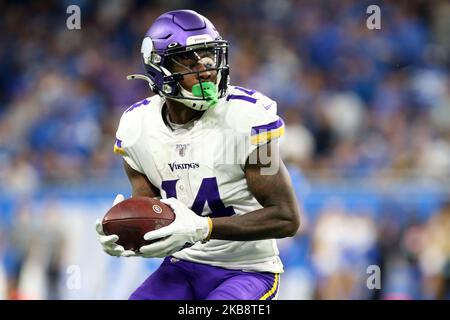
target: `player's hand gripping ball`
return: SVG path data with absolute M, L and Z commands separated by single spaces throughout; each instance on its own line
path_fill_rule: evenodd
M 137 252 L 141 246 L 147 245 L 158 240 L 146 241 L 143 236 L 148 232 L 159 229 L 172 223 L 175 219 L 175 215 L 172 209 L 167 205 L 156 199 L 145 197 L 133 197 L 120 202 L 112 207 L 106 214 L 102 221 L 103 230 L 106 235 L 117 235 L 119 238 L 116 243 L 122 246 L 127 250 L 132 250 Z

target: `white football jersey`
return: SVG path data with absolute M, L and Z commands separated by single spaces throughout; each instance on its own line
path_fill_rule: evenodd
M 277 107 L 276 102 L 258 92 L 238 87 L 230 86 L 227 96 L 220 100 L 215 107 L 207 110 L 200 118 L 174 130 L 165 124 L 162 113 L 164 98 L 156 95 L 134 104 L 125 111 L 120 121 L 116 136 L 115 152 L 120 153 L 132 168 L 148 177 L 151 183 L 160 190 L 162 198 L 176 197 L 197 214 L 213 218 L 235 215 L 243 215 L 262 207 L 248 189 L 244 169 L 246 159 L 258 146 L 281 136 L 284 131 L 284 122 L 276 115 Z M 275 239 L 252 241 L 229 241 L 213 239 L 206 243 L 197 243 L 174 254 L 175 258 L 231 269 L 250 271 L 281 273 L 283 269 Z

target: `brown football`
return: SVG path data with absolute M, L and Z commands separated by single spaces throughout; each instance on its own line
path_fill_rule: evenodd
M 134 197 L 125 200 L 112 207 L 105 215 L 102 222 L 105 235 L 115 234 L 119 237 L 118 244 L 123 246 L 127 250 L 132 250 L 137 251 L 141 246 L 149 244 L 158 240 L 148 241 L 144 240 L 143 236 L 148 232 L 161 228 L 168 225 L 174 221 L 175 215 L 172 209 L 167 205 L 156 199 L 145 197 Z

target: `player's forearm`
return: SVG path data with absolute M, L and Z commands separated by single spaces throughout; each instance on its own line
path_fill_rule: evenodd
M 158 189 L 152 185 L 148 178 L 143 174 L 135 170 L 124 160 L 123 163 L 124 168 L 130 182 L 132 189 L 132 197 L 148 197 L 155 198 L 155 197 L 159 198 L 160 194 Z
M 299 227 L 299 215 L 296 209 L 286 206 L 274 206 L 264 208 L 239 216 L 216 218 L 212 218 L 213 226 L 211 235 L 211 239 L 216 239 L 242 241 L 247 241 L 291 237 L 295 235 Z

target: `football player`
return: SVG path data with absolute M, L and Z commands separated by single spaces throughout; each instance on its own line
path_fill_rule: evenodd
M 146 74 L 128 76 L 146 80 L 155 94 L 129 107 L 123 114 L 117 131 L 114 151 L 122 155 L 124 168 L 132 187 L 132 196 L 158 197 L 175 211 L 176 218 L 170 225 L 144 234 L 146 240 L 160 240 L 140 248 L 139 252 L 130 251 L 117 244 L 118 235 L 105 236 L 101 223 L 97 221 L 98 236 L 104 250 L 111 255 L 120 256 L 165 257 L 160 267 L 143 282 L 131 295 L 130 299 L 273 299 L 277 297 L 283 267 L 275 239 L 295 236 L 299 226 L 299 210 L 288 173 L 278 154 L 278 139 L 284 132 L 284 123 L 276 113 L 277 103 L 257 91 L 229 85 L 228 45 L 208 19 L 192 10 L 178 10 L 165 13 L 156 19 L 146 34 L 141 47 Z M 125 198 L 121 195 L 117 195 L 114 205 Z

